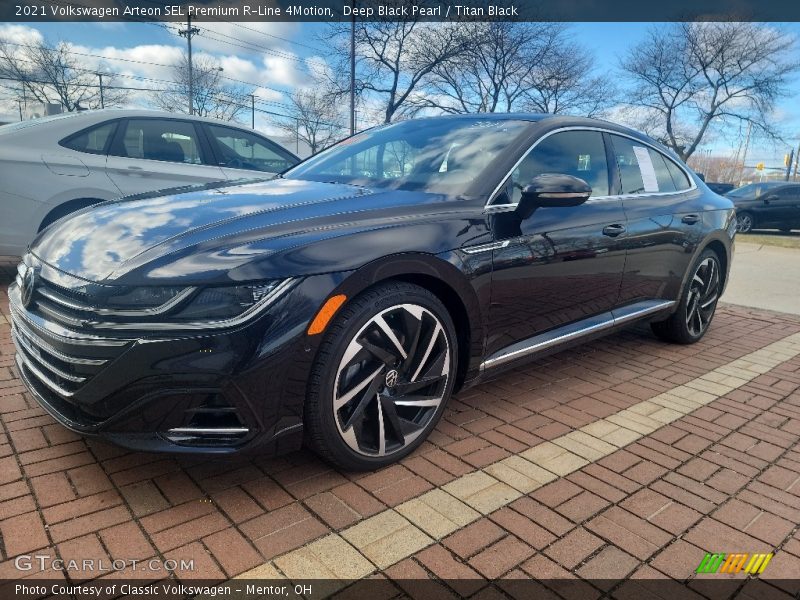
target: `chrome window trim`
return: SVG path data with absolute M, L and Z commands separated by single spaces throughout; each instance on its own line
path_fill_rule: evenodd
M 690 183 L 690 187 L 684 190 L 665 192 L 652 192 L 644 194 L 626 194 L 595 196 L 589 198 L 587 202 L 614 200 L 629 198 L 656 197 L 680 194 L 692 191 L 697 189 L 696 182 L 687 169 L 654 145 L 629 134 L 602 127 L 580 126 L 566 126 L 547 132 L 536 140 L 515 163 L 492 192 L 484 208 L 484 212 L 489 213 L 515 210 L 519 203 L 511 203 L 496 205 L 491 204 L 510 176 L 528 156 L 542 141 L 555 134 L 567 131 L 590 131 L 625 137 L 653 149 L 660 154 L 677 165 L 687 177 Z

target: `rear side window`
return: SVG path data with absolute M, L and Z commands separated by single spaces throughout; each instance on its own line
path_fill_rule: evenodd
M 116 128 L 117 122 L 109 122 L 94 126 L 72 135 L 59 142 L 64 147 L 81 152 L 96 154 L 105 154 L 108 144 L 111 139 Z
M 220 160 L 220 165 L 226 167 L 261 171 L 273 173 L 280 173 L 295 165 L 297 161 L 272 143 L 255 135 L 228 127 L 213 125 L 208 125 L 208 129 L 216 145 Z
M 120 144 L 110 154 L 123 157 L 191 164 L 202 164 L 200 149 L 197 132 L 193 124 L 182 121 L 162 119 L 132 119 L 128 121 Z
M 683 191 L 689 189 L 691 186 L 690 180 L 684 171 L 673 161 L 665 157 L 665 161 L 668 169 L 671 175 L 677 191 Z
M 654 149 L 632 139 L 616 135 L 610 135 L 619 172 L 622 194 L 629 195 L 657 193 L 666 193 L 684 190 L 690 187 L 689 180 L 682 170 L 670 159 Z

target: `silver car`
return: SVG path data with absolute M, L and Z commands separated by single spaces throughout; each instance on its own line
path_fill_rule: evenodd
M 128 195 L 185 185 L 277 174 L 300 162 L 296 156 L 269 139 L 231 123 L 204 118 L 141 110 L 100 110 L 65 114 L 0 126 L 0 255 L 15 256 L 22 254 L 36 233 L 58 219 L 86 206 Z

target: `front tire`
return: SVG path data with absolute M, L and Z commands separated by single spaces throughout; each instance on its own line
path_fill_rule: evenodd
M 706 249 L 695 262 L 682 294 L 678 308 L 674 314 L 664 321 L 651 323 L 652 330 L 660 338 L 673 343 L 690 344 L 697 342 L 704 336 L 713 318 L 722 287 L 721 267 L 719 257 L 713 250 Z
M 751 232 L 754 226 L 754 219 L 751 213 L 747 212 L 737 213 L 737 232 L 741 233 L 746 234 Z
M 373 470 L 395 462 L 414 451 L 425 439 L 438 422 L 454 386 L 458 355 L 455 329 L 449 313 L 436 296 L 424 288 L 404 282 L 392 282 L 377 286 L 350 301 L 327 330 L 311 372 L 304 418 L 308 443 L 325 460 L 345 470 Z

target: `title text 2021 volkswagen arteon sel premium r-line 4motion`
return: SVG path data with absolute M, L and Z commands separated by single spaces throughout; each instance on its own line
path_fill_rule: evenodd
M 680 344 L 698 341 L 708 329 L 730 268 L 736 223 L 731 201 L 714 194 L 670 152 L 638 132 L 596 120 L 535 115 L 481 115 L 410 120 L 357 134 L 274 179 L 235 185 L 218 185 L 170 196 L 132 198 L 91 207 L 42 231 L 25 256 L 9 292 L 18 370 L 39 402 L 68 428 L 139 449 L 221 453 L 247 449 L 285 451 L 297 448 L 304 438 L 324 458 L 345 468 L 371 469 L 402 458 L 422 442 L 436 424 L 452 392 L 535 357 L 640 320 L 650 321 L 657 336 Z

